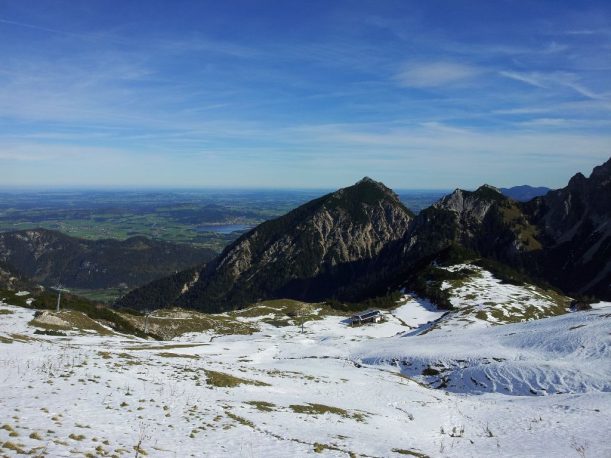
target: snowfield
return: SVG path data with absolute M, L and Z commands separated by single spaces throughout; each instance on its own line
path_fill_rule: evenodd
M 477 326 L 478 327 L 527 321 L 565 313 L 567 304 L 561 303 L 567 299 L 551 291 L 547 291 L 532 285 L 515 285 L 504 283 L 489 272 L 475 265 L 465 264 L 459 264 L 448 267 L 437 267 L 450 272 L 470 272 L 466 280 L 444 281 L 440 289 L 449 291 L 450 300 L 457 313 L 450 314 L 435 324 L 436 329 L 445 328 Z
M 406 295 L 398 308 L 387 314 L 384 323 L 351 328 L 342 316 L 330 316 L 298 326 L 277 327 L 252 317 L 239 319 L 257 324 L 261 330 L 249 335 L 216 335 L 212 332 L 188 334 L 172 341 L 158 342 L 123 335 L 76 331 L 62 337 L 36 334 L 30 324 L 34 311 L 0 303 L 0 457 L 29 453 L 34 456 L 215 457 L 357 456 L 606 457 L 611 456 L 611 360 L 610 355 L 611 303 L 599 304 L 592 310 L 521 323 L 498 325 L 481 319 L 479 326 L 435 326 L 452 317 L 436 310 L 430 303 Z M 507 285 L 498 285 L 495 296 L 518 294 Z
M 468 328 L 456 333 L 434 332 L 419 336 L 416 346 L 408 335 L 364 344 L 351 357 L 363 364 L 392 367 L 405 375 L 457 393 L 482 393 L 491 392 L 524 396 L 566 393 L 611 392 L 611 386 L 611 308 L 603 307 L 587 313 L 578 312 L 540 320 L 481 329 Z

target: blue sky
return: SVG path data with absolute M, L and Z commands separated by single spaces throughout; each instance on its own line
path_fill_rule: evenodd
M 332 188 L 348 185 L 367 174 L 395 188 L 473 188 L 485 182 L 500 186 L 527 184 L 560 187 L 577 171 L 588 172 L 611 155 L 611 2 L 568 1 L 246 1 L 0 1 L 0 162 L 3 186 L 252 187 Z

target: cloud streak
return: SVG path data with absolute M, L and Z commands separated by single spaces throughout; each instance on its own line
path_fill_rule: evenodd
M 444 61 L 437 61 L 433 62 L 413 62 L 404 65 L 404 69 L 395 76 L 400 85 L 405 87 L 420 88 L 432 88 L 466 82 L 481 74 L 482 70 L 469 64 Z
M 595 100 L 607 101 L 611 100 L 608 94 L 599 94 L 580 83 L 577 75 L 571 73 L 563 72 L 544 73 L 538 72 L 527 72 L 529 73 L 510 71 L 502 71 L 498 73 L 504 77 L 530 85 L 539 88 L 546 89 L 550 89 L 554 87 L 560 87 L 567 88 L 584 97 Z

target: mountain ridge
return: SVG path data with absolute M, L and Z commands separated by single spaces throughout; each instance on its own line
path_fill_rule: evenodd
M 401 202 L 396 194 L 381 183 L 365 177 L 354 185 L 317 198 L 278 218 L 265 222 L 238 238 L 200 272 L 200 278 L 185 292 L 178 295 L 172 304 L 212 311 L 222 311 L 246 305 L 258 299 L 280 297 L 289 294 L 294 298 L 313 301 L 332 296 L 336 290 L 351 283 L 366 268 L 367 260 L 373 259 L 388 242 L 402 237 L 414 215 Z M 138 307 L 137 291 L 120 298 L 119 306 Z
M 112 239 L 94 240 L 77 239 L 57 231 L 45 229 L 30 229 L 0 233 L 0 261 L 7 263 L 17 272 L 37 283 L 50 286 L 60 283 L 68 287 L 79 288 L 103 288 L 116 287 L 124 283 L 127 287 L 136 287 L 179 270 L 208 261 L 215 254 L 212 250 L 152 240 L 142 236 L 133 237 L 122 241 Z
M 330 299 L 357 301 L 385 294 L 402 286 L 421 269 L 446 250 L 454 247 L 504 265 L 529 278 L 552 285 L 569 294 L 610 298 L 611 265 L 611 164 L 611 160 L 595 168 L 589 178 L 578 172 L 566 186 L 525 202 L 514 201 L 492 185 L 483 185 L 474 191 L 456 190 L 415 215 L 403 206 L 394 192 L 382 184 L 367 177 L 355 184 L 309 202 L 279 218 L 265 222 L 240 237 L 202 270 L 192 286 L 167 303 L 154 306 L 176 305 L 215 312 L 239 308 L 259 300 L 282 297 L 310 301 Z M 137 289 L 118 301 L 117 305 L 137 308 L 142 306 Z

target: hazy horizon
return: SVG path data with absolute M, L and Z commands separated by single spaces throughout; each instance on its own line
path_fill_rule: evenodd
M 234 187 L 230 186 L 224 187 L 219 186 L 209 187 L 136 187 L 121 186 L 95 187 L 85 187 L 77 185 L 71 186 L 37 186 L 33 185 L 13 186 L 0 186 L 0 193 L 8 193 L 24 191 L 35 192 L 54 192 L 58 193 L 67 192 L 135 192 L 165 192 L 169 193 L 174 192 L 181 193 L 214 191 L 231 192 L 279 192 L 331 192 L 341 188 L 332 188 L 280 187 L 273 188 L 255 187 Z M 396 192 L 433 192 L 450 191 L 454 189 L 450 188 L 390 188 Z

